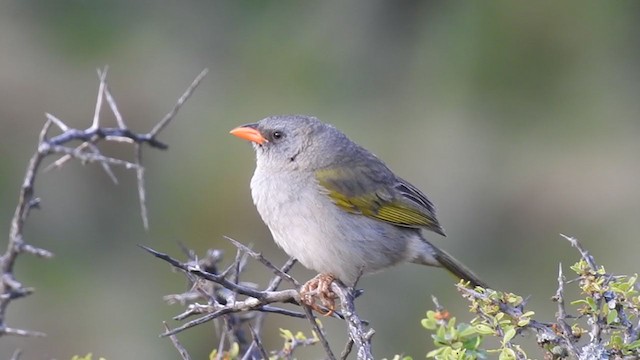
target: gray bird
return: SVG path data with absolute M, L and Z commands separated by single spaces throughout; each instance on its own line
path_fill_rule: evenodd
M 256 152 L 257 165 L 251 181 L 251 193 L 259 214 L 270 230 L 275 241 L 287 254 L 297 259 L 302 265 L 319 273 L 329 282 L 336 278 L 351 287 L 360 275 L 374 272 L 404 262 L 408 262 L 444 268 L 475 286 L 487 287 L 478 277 L 445 252 L 437 248 L 423 237 L 421 230 L 425 229 L 445 235 L 436 218 L 434 205 L 420 190 L 395 174 L 375 155 L 355 143 L 334 127 L 320 121 L 315 117 L 300 115 L 270 116 L 256 123 L 241 126 L 230 131 L 233 135 L 251 141 Z M 314 288 L 307 284 L 302 290 Z

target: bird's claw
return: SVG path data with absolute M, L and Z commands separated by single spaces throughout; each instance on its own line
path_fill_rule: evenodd
M 319 274 L 318 275 L 304 284 L 299 291 L 301 302 L 324 316 L 332 316 L 336 308 L 335 299 L 337 298 L 336 294 L 331 290 L 331 285 L 335 278 L 332 274 Z M 315 302 L 319 299 L 319 304 Z

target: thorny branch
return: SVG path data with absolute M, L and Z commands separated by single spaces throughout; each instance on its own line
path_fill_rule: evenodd
M 595 260 L 576 238 L 561 235 L 567 240 L 580 252 L 581 260 L 570 268 L 578 274 L 577 280 L 569 281 L 578 285 L 585 298 L 570 303 L 577 306 L 578 317 L 570 314 L 566 311 L 564 294 L 565 280 L 562 265 L 559 266 L 557 282 L 558 287 L 552 299 L 558 304 L 554 323 L 545 323 L 529 318 L 534 312 L 524 310 L 526 301 L 516 295 L 482 288 L 469 289 L 465 284 L 459 284 L 458 288 L 464 296 L 471 301 L 471 310 L 479 316 L 471 323 L 491 330 L 487 332 L 504 339 L 502 343 L 503 348 L 511 349 L 515 358 L 524 358 L 525 354 L 517 345 L 510 343 L 513 337 L 528 330 L 536 333 L 539 346 L 546 350 L 545 359 L 577 359 L 581 360 L 620 359 L 637 359 L 640 347 L 638 329 L 640 329 L 640 301 L 636 284 L 637 276 L 620 276 L 607 273 L 603 267 L 598 265 Z M 508 328 L 511 333 L 507 336 L 503 330 Z M 581 336 L 589 333 L 588 338 Z
M 332 291 L 337 294 L 342 305 L 343 314 L 347 322 L 350 339 L 355 345 L 357 349 L 357 359 L 373 359 L 371 347 L 371 339 L 375 332 L 373 329 L 366 329 L 366 324 L 358 316 L 354 305 L 355 295 L 354 290 L 341 285 L 337 282 L 332 283 Z
M 205 258 L 197 260 L 191 251 L 186 251 L 190 261 L 182 262 L 166 254 L 141 245 L 141 247 L 156 257 L 185 272 L 190 284 L 190 289 L 183 294 L 171 295 L 164 298 L 174 303 L 189 304 L 186 311 L 176 316 L 173 320 L 183 320 L 192 316 L 198 317 L 170 330 L 165 331 L 161 336 L 173 336 L 189 328 L 214 320 L 223 320 L 228 325 L 220 336 L 222 345 L 224 339 L 233 338 L 240 349 L 238 358 L 247 359 L 263 358 L 266 351 L 260 339 L 260 333 L 264 314 L 275 313 L 296 318 L 307 318 L 311 325 L 314 335 L 314 339 L 290 339 L 289 347 L 271 353 L 276 355 L 289 354 L 296 347 L 311 345 L 318 342 L 322 345 L 328 359 L 336 359 L 322 328 L 311 309 L 300 304 L 299 283 L 287 273 L 296 261 L 291 259 L 281 268 L 276 267 L 259 253 L 232 239 L 224 237 L 237 248 L 235 261 L 221 271 L 219 264 L 222 260 L 221 251 L 210 250 Z M 342 312 L 336 310 L 332 316 L 346 321 L 349 329 L 349 343 L 355 344 L 359 359 L 373 359 L 371 352 L 371 338 L 374 332 L 366 328 L 367 322 L 360 319 L 355 310 L 354 300 L 362 293 L 335 281 L 331 288 L 339 298 L 342 306 Z M 274 277 L 266 288 L 261 290 L 254 284 L 238 282 L 238 274 L 245 255 L 257 260 L 273 273 Z M 276 289 L 284 279 L 295 288 L 280 290 Z M 303 313 L 282 307 L 282 305 L 302 306 Z M 218 347 L 217 354 L 222 355 L 222 347 Z M 251 340 L 244 334 L 250 332 Z M 207 303 L 198 303 L 202 299 Z
M 50 252 L 27 243 L 23 236 L 26 221 L 31 210 L 38 207 L 40 199 L 35 196 L 35 183 L 42 161 L 50 155 L 63 155 L 48 168 L 54 167 L 61 168 L 68 160 L 77 159 L 83 163 L 90 162 L 99 163 L 111 179 L 118 182 L 110 167 L 115 166 L 123 166 L 128 169 L 135 169 L 138 176 L 138 189 L 143 223 L 146 229 L 148 224 L 146 212 L 144 178 L 144 168 L 141 161 L 141 150 L 144 145 L 163 150 L 167 148 L 166 144 L 157 139 L 158 134 L 175 116 L 179 109 L 192 93 L 207 73 L 206 68 L 198 75 L 168 114 L 149 133 L 135 133 L 127 127 L 107 84 L 106 79 L 107 69 L 98 70 L 99 82 L 98 94 L 91 124 L 87 129 L 77 129 L 71 128 L 58 118 L 50 114 L 46 114 L 46 121 L 39 135 L 37 149 L 29 161 L 19 194 L 18 201 L 11 223 L 7 248 L 0 258 L 0 337 L 4 335 L 33 336 L 45 336 L 41 332 L 25 330 L 9 327 L 6 322 L 6 312 L 11 301 L 30 295 L 34 290 L 25 286 L 15 277 L 14 270 L 15 263 L 19 255 L 24 253 L 44 258 L 50 258 L 54 255 Z M 98 145 L 101 141 L 114 142 L 122 142 L 134 144 L 136 152 L 135 162 L 108 157 L 101 154 Z M 105 99 L 117 121 L 117 127 L 103 127 L 100 118 L 103 103 Z M 50 137 L 49 132 L 53 124 L 62 132 Z M 71 147 L 67 144 L 73 141 L 83 141 L 79 146 Z M 18 350 L 13 358 L 17 359 L 21 354 Z
M 560 234 L 564 238 L 569 241 L 571 245 L 579 251 L 584 261 L 588 264 L 590 269 L 594 272 L 597 272 L 598 268 L 597 263 L 596 265 L 595 260 L 576 238 Z M 591 319 L 591 329 L 590 333 L 591 339 L 600 344 L 602 340 L 601 335 L 603 319 L 599 315 L 595 315 L 593 319 Z M 595 299 L 597 308 L 601 308 L 603 299 L 600 296 Z M 609 282 L 606 279 L 605 282 Z
M 568 352 L 573 356 L 577 358 L 579 353 L 579 351 L 575 345 L 576 339 L 571 328 L 566 319 L 568 315 L 565 308 L 564 291 L 564 287 L 565 279 L 563 273 L 562 264 L 560 264 L 558 274 L 558 288 L 555 295 L 552 300 L 556 301 L 558 310 L 556 314 L 556 320 L 560 329 L 556 331 L 563 339 Z
M 478 300 L 496 307 L 500 311 L 512 319 L 520 319 L 525 312 L 524 309 L 524 304 L 514 306 L 498 299 L 492 298 L 490 292 L 485 292 L 474 289 L 470 289 L 459 284 L 458 288 L 461 293 L 466 297 L 472 300 Z M 553 329 L 551 324 L 544 323 L 531 319 L 525 327 L 532 330 L 537 334 L 538 342 L 541 344 L 545 344 L 549 343 L 567 346 L 567 340 L 563 337 L 559 336 Z M 478 311 L 480 317 L 488 319 L 491 319 L 492 314 L 486 314 L 481 308 Z M 496 334 L 501 337 L 505 334 Z
M 179 341 L 175 335 L 168 336 L 172 342 L 174 346 L 178 351 L 180 355 L 183 360 L 189 360 L 191 359 L 187 351 Z M 166 323 L 167 322 L 163 322 L 164 327 L 167 332 L 169 329 Z

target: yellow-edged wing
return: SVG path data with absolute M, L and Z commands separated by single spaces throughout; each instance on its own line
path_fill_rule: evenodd
M 435 216 L 435 209 L 433 205 L 422 192 L 406 181 L 397 177 L 383 164 L 378 163 L 375 167 L 351 164 L 337 168 L 316 170 L 316 179 L 336 205 L 350 213 L 363 215 L 401 227 L 418 228 L 425 228 L 443 235 L 445 235 Z

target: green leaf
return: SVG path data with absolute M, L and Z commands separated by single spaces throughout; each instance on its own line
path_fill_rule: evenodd
M 436 336 L 443 341 L 445 339 L 446 333 L 446 329 L 444 326 L 440 326 L 436 332 Z
M 230 358 L 234 358 L 238 357 L 240 351 L 239 344 L 236 342 L 234 342 L 231 347 L 228 351 L 228 356 L 229 354 Z
M 516 329 L 512 327 L 505 331 L 503 338 L 503 343 L 508 343 L 516 334 Z
M 437 324 L 435 320 L 427 318 L 421 320 L 421 324 L 424 328 L 429 330 L 433 330 L 436 328 Z
M 625 346 L 625 349 L 628 350 L 633 350 L 639 348 L 640 348 L 640 340 L 637 340 Z
M 447 335 L 447 340 L 452 340 L 458 338 L 458 332 L 456 328 L 454 327 L 449 327 L 448 336 Z
M 612 334 L 609 343 L 612 348 L 619 349 L 623 346 L 623 340 L 619 332 L 615 332 L 617 333 Z
M 476 335 L 477 333 L 476 329 L 474 327 L 468 326 L 461 327 L 463 326 L 461 326 L 459 330 L 459 332 L 458 336 L 462 338 L 470 337 Z
M 291 330 L 280 328 L 280 336 L 284 338 L 285 340 L 289 340 L 289 341 L 294 339 L 294 336 Z
M 429 352 L 426 356 L 427 358 L 431 358 L 436 357 L 436 356 L 441 354 L 445 349 L 444 347 L 440 347 L 440 348 L 435 349 Z
M 504 348 L 501 352 L 499 356 L 499 360 L 515 360 L 516 358 L 516 356 L 515 351 L 509 348 Z
M 618 318 L 618 314 L 616 310 L 615 309 L 611 309 L 607 315 L 607 324 L 611 324 L 617 322 Z
M 474 327 L 474 328 L 479 334 L 486 335 L 491 335 L 495 334 L 495 332 L 490 326 L 480 323 L 482 324 L 476 324 Z
M 475 341 L 472 346 L 468 347 L 471 349 L 475 349 L 474 350 L 479 348 L 479 347 L 482 342 L 482 338 L 481 336 L 477 336 L 475 339 Z

